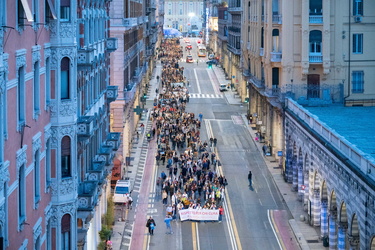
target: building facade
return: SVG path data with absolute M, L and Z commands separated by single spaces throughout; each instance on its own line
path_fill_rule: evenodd
M 320 228 L 321 238 L 328 237 L 330 249 L 375 249 L 375 159 L 369 155 L 362 152 L 358 148 L 329 127 L 310 112 L 296 102 L 288 98 L 286 102 L 285 122 L 286 152 L 286 180 L 291 184 L 308 215 L 307 221 L 312 226 Z
M 122 134 L 123 143 L 119 152 L 120 157 L 116 161 L 116 169 L 113 173 L 113 182 L 124 175 L 124 169 L 123 164 L 126 164 L 126 160 L 130 155 L 132 137 L 137 129 L 136 125 L 140 118 L 146 100 L 147 84 L 152 76 L 152 71 L 155 66 L 155 52 L 162 33 L 162 25 L 164 10 L 164 5 L 162 1 L 145 1 L 147 2 L 114 0 L 111 4 L 110 17 L 110 26 L 111 34 L 120 41 L 117 51 L 111 54 L 111 86 L 116 86 L 119 91 L 118 98 L 111 105 L 111 130 Z M 134 113 L 134 109 L 140 110 Z
M 110 1 L 74 1 L 70 0 L 50 1 L 33 0 L 11 1 L 0 1 L 0 40 L 2 40 L 0 63 L 1 95 L 1 131 L 5 136 L 0 141 L 1 185 L 2 189 L 0 229 L 2 249 L 95 249 L 99 241 L 98 233 L 101 228 L 101 217 L 106 211 L 107 198 L 109 194 L 108 179 L 113 158 L 119 142 L 119 134 L 109 132 L 109 102 L 116 99 L 117 89 L 109 85 L 109 53 L 117 48 L 117 40 L 109 37 L 108 10 Z
M 198 34 L 202 29 L 203 19 L 204 21 L 205 10 L 204 1 L 199 0 L 187 1 L 181 1 L 169 0 L 165 2 L 165 14 L 164 27 L 174 28 L 178 30 L 184 34 L 189 34 L 193 33 Z

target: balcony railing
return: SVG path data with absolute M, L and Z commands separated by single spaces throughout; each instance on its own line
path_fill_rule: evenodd
M 265 85 L 264 80 L 261 80 L 256 77 L 256 76 L 252 76 L 250 77 L 250 81 L 256 88 L 260 89 L 265 87 Z
M 323 16 L 321 15 L 310 15 L 309 18 L 309 23 L 323 23 Z
M 275 24 L 282 24 L 282 15 L 272 15 L 272 22 Z
M 106 47 L 107 51 L 111 52 L 117 50 L 118 46 L 118 39 L 114 37 L 111 37 L 107 39 L 106 42 Z
M 121 133 L 119 132 L 110 132 L 107 136 L 106 144 L 107 146 L 111 146 L 113 151 L 117 151 L 120 145 L 120 139 Z
M 123 21 L 123 25 L 127 27 L 132 27 L 137 25 L 138 24 L 137 22 L 137 18 L 124 18 Z
M 105 162 L 101 161 L 94 161 L 92 167 L 93 168 L 89 170 L 87 174 L 87 180 L 90 181 L 96 181 L 100 184 L 102 184 L 107 175 L 106 167 L 105 166 Z
M 134 99 L 136 93 L 137 87 L 137 85 L 133 82 L 129 83 L 126 87 L 126 88 L 124 92 L 124 97 L 125 101 L 130 101 Z
M 265 92 L 264 92 L 266 96 L 271 97 L 278 97 L 280 95 L 281 91 L 281 89 L 277 86 L 279 85 L 273 85 L 272 88 L 270 88 L 266 87 Z
M 110 85 L 112 86 L 107 86 L 107 93 L 106 91 L 107 101 L 110 102 L 115 101 L 117 99 L 118 95 L 118 86 L 114 86 Z
M 98 201 L 98 182 L 96 181 L 85 181 L 79 184 L 78 193 L 78 209 L 81 210 L 88 210 L 90 211 L 94 209 Z
M 237 55 L 241 55 L 241 50 L 230 46 L 227 46 L 228 50 L 232 52 L 232 53 Z
M 280 52 L 272 52 L 270 53 L 271 55 L 270 61 L 273 62 L 281 62 L 282 57 L 282 53 Z
M 94 121 L 94 116 L 82 116 L 78 118 L 77 123 L 77 133 L 78 137 L 86 139 L 93 135 Z
M 264 48 L 260 48 L 260 52 L 259 55 L 263 57 L 264 55 Z
M 310 53 L 309 56 L 309 62 L 312 63 L 322 63 L 323 61 L 323 57 L 321 53 Z

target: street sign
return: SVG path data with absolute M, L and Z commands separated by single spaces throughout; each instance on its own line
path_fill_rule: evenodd
M 136 106 L 136 109 L 135 107 L 134 112 L 138 115 L 142 114 L 143 110 L 140 106 Z

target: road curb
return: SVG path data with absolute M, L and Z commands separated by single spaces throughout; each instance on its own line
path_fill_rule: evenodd
M 289 225 L 290 225 L 293 232 L 301 249 L 304 250 L 309 250 L 310 248 L 307 243 L 303 235 L 300 231 L 300 229 L 295 220 L 296 219 L 290 219 L 289 221 Z

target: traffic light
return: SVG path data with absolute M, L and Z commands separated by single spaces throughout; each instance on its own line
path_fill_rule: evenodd
M 247 96 L 244 101 L 246 103 L 250 102 L 249 101 L 249 98 Z

